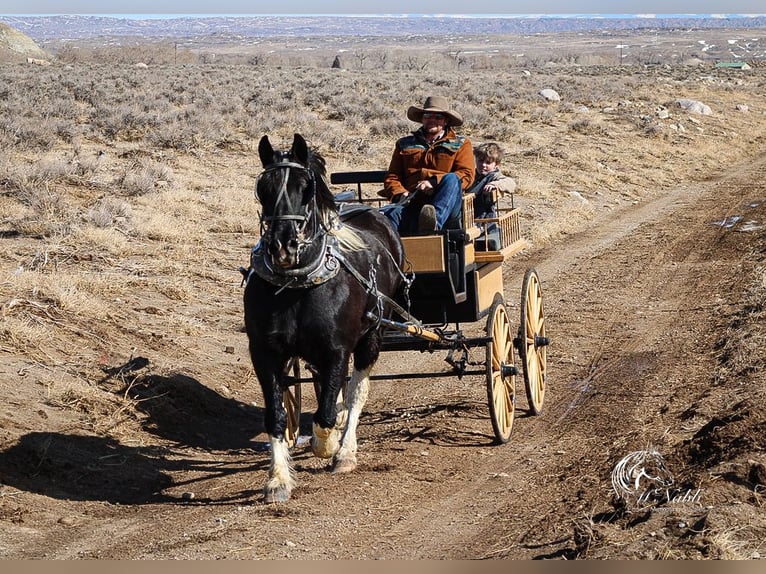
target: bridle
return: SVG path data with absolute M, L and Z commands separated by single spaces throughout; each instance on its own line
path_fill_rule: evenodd
M 283 173 L 273 208 L 275 213 L 280 203 L 286 203 L 284 215 L 261 215 L 261 240 L 251 251 L 250 270 L 242 272 L 246 281 L 252 273 L 278 288 L 277 294 L 286 289 L 301 289 L 322 284 L 336 275 L 340 269 L 339 258 L 340 254 L 337 237 L 329 233 L 327 226 L 319 215 L 317 207 L 317 185 L 314 172 L 301 164 L 289 161 L 280 161 L 265 168 L 259 179 L 268 173 L 279 171 Z M 286 222 L 293 226 L 297 244 L 296 265 L 286 269 L 273 265 L 269 251 L 267 247 L 273 239 L 273 225 L 279 222 Z M 296 207 L 286 191 L 291 169 L 295 169 L 307 174 L 310 184 L 311 199 L 306 203 L 301 214 L 292 214 Z M 307 247 L 316 244 L 316 256 L 305 262 L 301 261 L 301 255 Z M 310 237 L 303 236 L 311 222 L 314 226 Z
M 280 161 L 265 168 L 259 178 L 268 173 L 285 170 L 273 208 L 275 213 L 280 202 L 285 201 L 288 213 L 294 210 L 287 188 L 291 168 L 307 173 L 310 182 L 311 198 L 305 205 L 303 214 L 261 216 L 261 236 L 264 243 L 269 243 L 273 224 L 277 222 L 290 222 L 293 226 L 298 240 L 297 259 L 299 263 L 302 250 L 315 242 L 321 231 L 321 245 L 315 258 L 307 264 L 289 269 L 274 268 L 270 263 L 266 251 L 260 243 L 252 250 L 250 269 L 246 272 L 242 269 L 245 281 L 254 273 L 261 278 L 278 287 L 277 294 L 286 289 L 301 289 L 322 284 L 335 276 L 342 266 L 376 299 L 377 315 L 371 315 L 378 318 L 383 317 L 383 302 L 387 303 L 403 317 L 409 320 L 417 322 L 410 314 L 395 301 L 378 290 L 376 280 L 376 266 L 371 267 L 369 278 L 358 272 L 342 253 L 336 235 L 331 235 L 321 220 L 317 222 L 316 181 L 313 171 L 298 163 L 289 161 Z M 385 249 L 396 270 L 401 275 L 407 291 L 414 278 L 403 273 L 390 251 Z M 310 221 L 314 223 L 313 234 L 308 238 L 300 239 Z
M 319 225 L 317 225 L 316 180 L 313 171 L 296 162 L 284 161 L 267 166 L 258 179 L 269 173 L 283 170 L 284 174 L 279 185 L 279 190 L 273 206 L 274 213 L 281 202 L 285 202 L 287 207 L 285 215 L 261 215 L 261 235 L 268 243 L 272 235 L 273 224 L 280 222 L 289 222 L 293 227 L 297 243 L 297 258 L 299 262 L 302 251 L 314 242 L 319 232 Z M 311 199 L 304 205 L 302 214 L 292 214 L 295 210 L 287 189 L 291 169 L 295 169 L 307 174 L 310 184 Z M 313 234 L 306 238 L 305 233 L 309 223 L 313 223 Z

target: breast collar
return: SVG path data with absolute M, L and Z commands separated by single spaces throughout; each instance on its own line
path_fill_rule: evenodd
M 253 273 L 265 281 L 280 288 L 279 292 L 284 289 L 303 289 L 319 285 L 328 281 L 336 275 L 340 268 L 341 255 L 339 250 L 337 237 L 322 233 L 322 246 L 319 256 L 308 264 L 300 268 L 288 269 L 275 268 L 271 266 L 269 257 L 260 241 L 251 251 L 250 268 L 247 278 L 249 280 Z

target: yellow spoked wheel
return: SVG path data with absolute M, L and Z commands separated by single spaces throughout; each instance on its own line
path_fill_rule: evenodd
M 287 442 L 290 447 L 294 446 L 298 438 L 300 431 L 301 401 L 301 384 L 296 382 L 283 390 L 283 405 L 287 413 L 287 426 L 285 436 Z M 294 357 L 288 361 L 285 370 L 286 378 L 293 377 L 296 381 L 300 380 L 301 375 L 299 361 L 298 357 Z
M 534 269 L 528 269 L 523 280 L 519 334 L 516 342 L 522 365 L 526 394 L 531 412 L 538 416 L 542 411 L 546 387 L 547 365 L 546 349 L 549 343 L 546 332 L 542 291 L 538 275 Z
M 487 326 L 487 334 L 492 340 L 486 344 L 486 367 L 487 391 L 490 415 L 496 440 L 501 443 L 505 443 L 509 441 L 513 425 L 515 412 L 515 380 L 516 370 L 513 364 L 514 360 L 513 342 L 506 308 L 501 295 L 497 294 L 490 310 Z

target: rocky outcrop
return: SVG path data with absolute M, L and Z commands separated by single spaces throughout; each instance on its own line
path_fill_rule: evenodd
M 4 54 L 15 55 L 28 58 L 41 59 L 48 59 L 48 54 L 37 45 L 30 37 L 15 29 L 7 25 L 0 22 L 0 54 Z

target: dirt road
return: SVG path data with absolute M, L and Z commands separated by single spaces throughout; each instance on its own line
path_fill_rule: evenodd
M 583 230 L 541 250 L 531 249 L 505 263 L 506 295 L 512 319 L 518 320 L 521 279 L 526 268 L 535 266 L 542 279 L 549 337 L 549 383 L 543 415 L 527 416 L 521 377 L 517 383 L 520 399 L 511 443 L 493 446 L 483 379 L 375 382 L 360 427 L 360 468 L 350 475 L 333 476 L 302 447 L 295 451 L 299 485 L 288 505 L 263 505 L 260 493 L 268 468 L 256 380 L 249 374 L 244 335 L 238 327 L 240 292 L 233 292 L 229 301 L 200 302 L 202 314 L 222 313 L 220 338 L 201 342 L 173 377 L 152 372 L 153 356 L 125 365 L 106 365 L 92 383 L 130 401 L 124 407 L 135 421 L 134 432 L 115 440 L 81 427 L 77 409 L 44 408 L 21 388 L 0 410 L 0 422 L 6 430 L 0 443 L 0 558 L 204 559 L 379 559 L 760 557 L 766 537 L 766 521 L 760 512 L 765 423 L 756 405 L 763 397 L 758 370 L 728 368 L 737 352 L 737 330 L 747 326 L 749 292 L 758 284 L 764 241 L 766 156 L 703 183 L 669 190 L 650 201 L 597 217 Z M 663 456 L 678 489 L 700 491 L 696 499 L 627 509 L 613 504 L 612 471 L 622 456 L 654 446 Z M 440 370 L 441 355 L 383 356 L 377 372 Z M 18 360 L 1 369 L 33 377 L 35 367 Z

